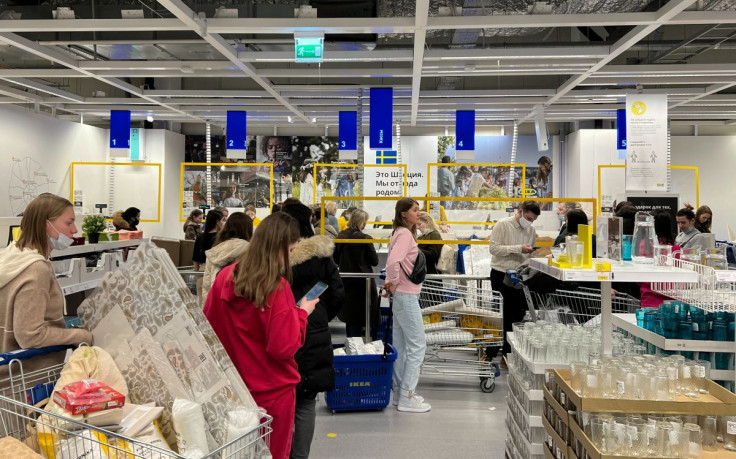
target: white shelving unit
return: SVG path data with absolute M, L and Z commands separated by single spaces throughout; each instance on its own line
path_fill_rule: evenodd
M 534 258 L 529 261 L 531 267 L 541 272 L 563 281 L 594 282 L 601 282 L 601 330 L 612 330 L 612 295 L 611 282 L 617 281 L 622 282 L 667 282 L 685 285 L 697 283 L 700 279 L 700 274 L 695 270 L 672 266 L 661 267 L 653 265 L 636 264 L 629 262 L 620 263 L 609 259 L 593 259 L 593 266 L 598 262 L 606 262 L 610 264 L 611 272 L 600 272 L 592 269 L 568 268 L 561 268 L 549 265 L 547 258 Z M 611 333 L 602 333 L 602 349 L 604 354 L 611 354 Z
M 736 343 L 727 341 L 684 340 L 674 339 L 669 339 L 638 326 L 636 322 L 635 314 L 613 314 L 612 321 L 613 325 L 646 342 L 666 351 L 693 352 L 711 352 L 736 353 Z M 736 380 L 736 371 L 732 370 L 717 370 L 713 369 L 711 372 L 711 379 L 720 381 L 731 380 Z
M 118 241 L 102 242 L 95 244 L 87 244 L 76 246 L 72 246 L 63 250 L 52 250 L 50 257 L 51 259 L 71 256 L 88 254 L 126 248 L 130 248 L 138 246 L 149 239 L 135 239 L 131 240 L 124 240 Z
M 521 412 L 530 429 L 544 429 L 541 415 L 537 416 L 529 413 L 521 402 L 510 388 L 507 400 L 508 405 L 507 414 L 507 427 L 509 431 L 507 435 L 507 455 L 513 458 L 528 459 L 520 456 L 520 451 L 528 451 L 532 458 L 543 457 L 544 453 L 544 443 L 532 443 L 530 438 L 526 436 L 514 418 L 512 412 L 512 405 Z M 519 352 L 513 332 L 509 332 L 507 336 L 513 353 L 520 359 L 530 372 L 536 375 L 543 375 L 547 369 L 567 368 L 567 365 L 544 364 L 532 362 Z M 530 402 L 544 402 L 543 390 L 530 388 L 528 382 L 522 381 L 519 371 L 515 366 L 508 361 L 508 377 L 519 385 Z M 513 439 L 521 437 L 524 442 L 523 445 L 516 444 Z

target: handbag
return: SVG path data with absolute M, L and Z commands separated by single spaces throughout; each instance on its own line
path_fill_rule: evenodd
M 457 250 L 453 247 L 449 245 L 445 244 L 442 247 L 438 262 L 436 266 L 437 270 L 445 274 L 456 274 L 457 254 Z
M 424 253 L 419 249 L 417 255 L 414 265 L 414 267 L 411 274 L 407 273 L 405 269 L 399 264 L 402 270 L 411 282 L 418 285 L 423 283 L 426 277 L 427 272 L 426 263 L 426 259 Z

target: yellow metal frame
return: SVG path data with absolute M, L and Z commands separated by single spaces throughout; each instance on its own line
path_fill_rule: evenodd
M 451 201 L 494 202 L 524 202 L 530 200 L 526 198 L 478 198 L 456 197 L 426 197 L 413 197 L 411 198 L 419 202 L 425 201 L 425 209 L 430 201 L 438 201 L 442 200 Z M 320 204 L 320 234 L 325 235 L 325 210 L 326 200 L 347 200 L 380 201 L 398 201 L 399 197 L 341 197 L 335 198 L 322 196 Z M 598 214 L 597 200 L 594 198 L 538 198 L 533 201 L 540 203 L 571 202 L 587 202 L 592 204 L 593 212 L 592 220 L 594 234 L 596 231 L 596 222 Z M 423 240 L 421 244 L 443 244 L 484 245 L 488 244 L 488 240 Z M 335 239 L 334 243 L 389 243 L 390 239 Z M 489 225 L 489 222 L 473 222 L 474 225 Z M 550 246 L 551 244 L 541 242 L 537 245 L 544 246 Z M 372 222 L 376 224 L 391 224 L 391 222 Z
M 519 163 L 428 163 L 427 168 L 427 198 L 430 194 L 431 180 L 431 171 L 432 167 L 457 166 L 468 166 L 491 167 L 518 167 L 522 168 L 522 183 L 526 185 L 526 165 Z M 467 225 L 477 225 L 479 222 L 446 221 L 441 221 L 437 223 L 444 224 Z M 468 198 L 458 198 L 442 197 L 441 201 L 449 201 L 466 199 Z M 499 202 L 505 202 L 507 199 L 493 198 L 494 201 Z M 522 194 L 526 196 L 527 189 L 522 185 Z M 469 198 L 473 201 L 480 201 L 482 198 Z M 528 200 L 527 198 L 523 198 L 523 200 Z
M 141 222 L 161 222 L 161 210 L 162 192 L 161 188 L 162 174 L 162 164 L 158 163 L 144 163 L 130 162 L 126 163 L 100 162 L 71 162 L 70 173 L 70 201 L 73 202 L 74 194 L 74 169 L 76 165 L 83 166 L 125 166 L 148 167 L 158 167 L 158 188 L 157 211 L 157 215 L 156 219 L 142 219 Z
M 405 164 L 366 164 L 362 165 L 356 164 L 342 164 L 320 163 L 313 163 L 313 200 L 312 204 L 317 204 L 316 196 L 317 190 L 317 167 L 331 167 L 354 168 L 399 168 L 403 169 L 403 195 L 408 194 L 408 166 Z M 373 222 L 366 222 L 369 224 Z M 342 196 L 337 198 L 343 198 Z
M 274 167 L 273 163 L 184 163 L 180 163 L 180 197 L 179 201 L 180 217 L 180 222 L 187 221 L 183 214 L 183 184 L 184 170 L 185 166 L 200 166 L 223 167 L 221 166 L 230 167 L 268 167 L 269 169 L 270 183 L 269 190 L 269 210 L 271 211 L 273 206 L 274 188 Z
M 601 181 L 603 169 L 625 169 L 626 165 L 599 165 L 598 168 L 598 213 L 602 214 L 602 206 L 601 202 L 602 198 L 602 186 Z M 667 168 L 678 170 L 693 170 L 695 178 L 696 208 L 700 207 L 699 200 L 699 166 L 691 166 L 671 165 Z

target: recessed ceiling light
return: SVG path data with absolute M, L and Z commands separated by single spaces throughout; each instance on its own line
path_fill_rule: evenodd
M 313 117 L 312 120 L 313 123 L 316 123 L 317 121 L 316 117 Z
M 292 124 L 293 120 L 291 116 L 287 116 L 287 120 L 290 124 L 291 122 Z
M 150 123 L 151 123 L 155 120 L 154 119 L 152 115 L 148 115 L 146 118 L 146 121 Z

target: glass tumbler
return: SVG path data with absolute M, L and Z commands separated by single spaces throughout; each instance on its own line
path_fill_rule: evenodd
M 702 437 L 701 428 L 699 425 L 691 423 L 686 423 L 683 427 L 684 436 L 687 441 L 687 456 L 682 456 L 680 457 L 698 458 L 700 457 L 702 448 Z M 686 452 L 684 447 L 681 452 L 682 453 Z
M 717 416 L 705 416 L 700 419 L 702 438 L 702 449 L 705 451 L 717 451 Z
M 696 362 L 698 366 L 696 370 L 697 370 L 697 376 L 698 388 L 701 394 L 705 394 L 709 393 L 709 386 L 708 381 L 711 377 L 711 362 L 706 360 L 697 360 Z
M 607 446 L 607 441 L 606 433 L 607 427 L 610 421 L 602 419 L 599 417 L 595 417 L 590 419 L 589 425 L 591 440 L 598 450 L 605 454 L 609 454 L 609 450 Z
M 724 416 L 722 420 L 724 429 L 723 434 L 723 447 L 730 451 L 736 451 L 736 416 Z
M 627 454 L 629 455 L 638 457 L 647 455 L 648 449 L 648 428 L 647 421 L 640 418 L 628 419 L 627 424 L 626 436 L 628 449 Z
M 583 397 L 592 398 L 600 398 L 601 394 L 600 389 L 599 379 L 601 368 L 599 365 L 588 365 L 581 370 L 581 392 Z
M 576 393 L 581 394 L 582 391 L 581 376 L 583 368 L 588 365 L 584 362 L 579 361 L 575 361 L 570 364 L 571 387 Z

